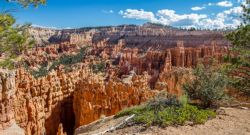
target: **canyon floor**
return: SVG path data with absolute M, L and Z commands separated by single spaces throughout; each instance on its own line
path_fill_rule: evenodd
M 189 125 L 173 127 L 173 126 L 162 128 L 154 126 L 152 127 L 146 128 L 142 126 L 129 126 L 114 131 L 105 133 L 105 135 L 137 135 L 141 134 L 150 135 L 250 135 L 250 109 L 245 107 L 231 108 L 225 108 L 223 107 L 218 110 L 219 111 L 219 115 L 215 118 L 206 122 L 204 125 Z M 76 134 L 80 135 L 99 134 L 108 129 L 112 126 L 114 126 L 114 123 L 118 123 L 122 121 L 121 119 L 112 119 L 102 123 L 103 122 L 98 122 L 94 124 L 87 128 L 80 128 Z M 85 130 L 85 132 L 80 132 L 81 130 Z

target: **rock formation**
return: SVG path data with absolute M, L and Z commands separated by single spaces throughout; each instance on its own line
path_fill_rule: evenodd
M 54 43 L 68 42 L 72 44 L 87 44 L 89 45 L 97 43 L 103 40 L 107 40 L 107 44 L 113 44 L 117 43 L 119 39 L 124 39 L 126 43 L 126 47 L 138 48 L 143 49 L 158 49 L 158 50 L 175 47 L 178 40 L 183 40 L 185 47 L 195 47 L 202 44 L 210 46 L 212 41 L 213 40 L 217 42 L 218 46 L 222 46 L 229 45 L 229 42 L 225 39 L 223 35 L 226 32 L 220 31 L 208 31 L 204 30 L 190 31 L 177 29 L 172 27 L 160 26 L 153 24 L 148 23 L 142 26 L 132 25 L 109 26 L 105 27 L 91 27 L 76 29 L 69 29 L 61 30 L 42 28 L 30 28 L 30 32 L 33 36 L 39 45 L 49 44 Z
M 74 94 L 74 110 L 76 118 L 76 127 L 83 125 L 88 124 L 100 118 L 102 115 L 107 116 L 113 115 L 115 114 L 124 108 L 139 104 L 146 101 L 148 99 L 154 94 L 149 88 L 147 82 L 149 81 L 146 74 L 142 76 L 135 76 L 131 75 L 131 81 L 127 81 L 127 83 L 123 83 L 120 81 L 111 80 L 105 83 L 103 80 L 97 80 L 97 78 L 89 78 L 86 80 L 81 80 L 77 86 L 76 90 Z
M 63 123 L 64 127 L 64 130 L 72 134 L 74 126 L 74 118 L 72 98 L 73 98 L 73 93 L 75 89 L 77 81 L 88 76 L 88 71 L 84 69 L 73 72 L 69 74 L 59 71 L 55 71 L 43 78 L 35 79 L 28 73 L 23 69 L 17 70 L 16 84 L 17 88 L 15 104 L 15 119 L 20 127 L 24 128 L 27 135 L 40 134 L 48 134 L 54 135 L 57 133 L 57 129 L 60 123 Z
M 22 131 L 29 135 L 36 135 L 45 134 L 49 135 L 64 134 L 65 132 L 69 135 L 73 134 L 75 128 L 99 119 L 103 115 L 108 116 L 116 114 L 121 109 L 142 103 L 154 95 L 155 91 L 165 90 L 172 94 L 182 95 L 182 84 L 189 80 L 191 68 L 195 67 L 200 59 L 206 60 L 212 56 L 220 62 L 223 62 L 223 55 L 229 53 L 228 43 L 223 37 L 223 32 L 201 31 L 186 31 L 173 28 L 147 24 L 142 26 L 128 25 L 112 27 L 85 28 L 81 29 L 55 30 L 39 28 L 32 28 L 30 33 L 34 36 L 38 45 L 30 50 L 25 52 L 23 57 L 26 64 L 25 66 L 19 65 L 15 72 L 10 73 L 0 69 L 0 132 L 17 126 Z M 84 57 L 77 63 L 70 65 L 61 65 L 49 71 L 48 75 L 38 78 L 34 78 L 30 69 L 40 72 L 44 72 L 37 70 L 44 64 L 49 66 L 43 68 L 45 70 L 54 62 L 60 58 L 78 54 L 80 49 L 87 46 L 89 48 Z M 72 59 L 65 59 L 65 63 Z
M 13 101 L 16 100 L 16 94 L 15 96 L 16 91 L 15 82 L 15 74 L 13 71 L 5 70 L 0 69 L 0 134 L 7 134 L 24 135 L 24 130 L 22 129 L 16 124 L 15 115 L 16 109 L 15 111 L 14 105 L 15 105 Z
M 14 107 L 14 103 L 12 102 L 15 98 L 16 95 L 15 94 L 16 89 L 15 86 L 15 80 L 14 75 L 16 75 L 12 72 L 8 72 L 10 71 L 0 69 L 0 98 L 1 100 L 0 105 L 1 103 L 0 110 L 0 130 L 3 130 L 9 127 L 13 124 L 15 123 L 14 112 L 15 114 Z

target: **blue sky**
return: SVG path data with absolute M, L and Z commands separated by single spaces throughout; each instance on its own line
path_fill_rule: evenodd
M 33 25 L 49 27 L 64 28 L 73 28 L 91 26 L 117 25 L 124 24 L 142 24 L 146 22 L 151 22 L 180 27 L 190 27 L 211 28 L 215 28 L 236 27 L 240 22 L 238 16 L 242 11 L 239 5 L 245 0 L 47 0 L 46 5 L 35 8 L 32 5 L 28 8 L 23 8 L 19 5 L 15 3 L 8 3 L 4 0 L 0 0 L 0 6 L 1 10 L 5 10 L 12 9 L 16 11 L 12 13 L 17 19 L 17 23 L 23 24 L 24 23 L 32 23 Z

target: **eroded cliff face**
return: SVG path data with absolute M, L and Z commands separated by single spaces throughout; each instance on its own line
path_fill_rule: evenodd
M 222 36 L 227 32 L 221 31 L 209 31 L 203 30 L 191 31 L 183 30 L 171 27 L 162 26 L 158 26 L 154 24 L 147 23 L 141 26 L 135 25 L 105 26 L 107 27 L 91 27 L 75 29 L 67 29 L 61 30 L 41 28 L 32 28 L 29 30 L 37 42 L 39 46 L 54 43 L 68 42 L 72 44 L 86 44 L 88 45 L 95 44 L 102 40 L 106 40 L 107 44 L 115 44 L 121 39 L 125 40 L 126 44 L 126 47 L 132 48 L 136 48 L 148 50 L 148 49 L 159 50 L 175 47 L 178 40 L 183 40 L 185 47 L 195 47 L 203 44 L 207 46 L 211 45 L 212 40 L 217 42 L 218 46 L 222 46 L 229 45 L 229 42 Z
M 140 104 L 144 102 L 148 99 L 154 95 L 154 91 L 150 90 L 148 86 L 148 75 L 146 74 L 139 76 L 131 74 L 122 80 L 114 79 L 104 83 L 103 79 L 91 78 L 86 79 L 88 80 L 81 80 L 77 86 L 76 90 L 74 94 L 74 110 L 76 118 L 76 123 L 75 127 L 78 127 L 82 125 L 88 124 L 100 118 L 102 115 L 107 116 L 113 115 L 115 114 L 124 108 Z
M 21 66 L 13 73 L 0 70 L 0 89 L 1 93 L 0 98 L 0 130 L 4 130 L 16 124 L 28 135 L 36 135 L 45 134 L 49 135 L 64 134 L 73 134 L 75 128 L 99 119 L 103 115 L 108 116 L 113 115 L 124 108 L 143 103 L 150 98 L 158 91 L 165 90 L 172 94 L 178 95 L 182 95 L 182 84 L 190 80 L 191 68 L 195 67 L 200 59 L 206 60 L 211 57 L 215 58 L 219 63 L 223 61 L 223 55 L 230 53 L 228 48 L 228 44 L 223 38 L 222 33 L 203 31 L 190 32 L 150 25 L 139 26 L 129 25 L 110 27 L 91 28 L 72 30 L 53 30 L 35 29 L 31 31 L 40 43 L 34 48 L 28 51 L 24 52 L 24 61 L 28 67 L 27 69 Z M 77 55 L 82 47 L 86 47 L 90 48 L 78 62 L 71 65 L 66 65 L 60 64 L 43 77 L 38 78 L 34 78 L 29 69 L 38 71 L 42 64 L 48 64 L 44 68 L 46 69 L 62 57 Z M 68 58 L 62 61 L 66 63 L 73 59 Z M 97 72 L 92 69 L 93 65 L 97 68 Z M 66 72 L 65 67 L 72 69 Z M 56 42 L 50 45 L 50 41 Z M 46 42 L 42 43 L 44 39 Z
M 170 71 L 172 67 L 184 67 L 188 68 L 195 67 L 200 59 L 204 58 L 207 59 L 213 57 L 217 59 L 220 63 L 223 62 L 223 57 L 224 55 L 229 53 L 229 49 L 226 47 L 220 47 L 215 45 L 207 46 L 199 46 L 194 48 L 192 47 L 184 47 L 183 42 L 179 40 L 177 47 L 173 47 L 173 48 L 160 51 L 147 51 L 144 53 L 139 53 L 139 49 L 129 49 L 123 50 L 121 54 L 120 63 L 119 63 L 121 68 L 125 68 L 123 72 L 127 73 L 131 70 L 135 70 L 138 74 L 140 74 L 145 71 L 149 73 L 153 72 L 153 70 L 158 70 L 158 72 L 169 71 Z
M 87 78 L 89 70 L 85 69 L 81 69 L 70 73 L 65 73 L 61 71 L 55 71 L 51 73 L 47 76 L 42 78 L 36 79 L 34 78 L 28 73 L 23 69 L 17 70 L 16 81 L 16 96 L 14 104 L 15 114 L 15 119 L 20 127 L 25 129 L 27 135 L 41 134 L 56 135 L 59 124 L 62 123 L 64 127 L 64 130 L 68 132 L 69 134 L 73 134 L 75 118 L 74 119 L 73 106 L 73 93 L 75 90 L 77 82 L 81 79 Z
M 185 67 L 192 67 L 196 65 L 199 58 L 214 57 L 221 61 L 223 54 L 228 53 L 227 48 L 209 46 L 211 47 L 186 48 L 179 46 L 175 48 L 159 51 L 148 51 L 144 53 L 137 49 L 122 48 L 122 44 L 119 48 L 110 49 L 105 53 L 107 57 L 100 56 L 105 60 L 113 59 L 117 61 L 117 65 L 108 66 L 104 74 L 94 74 L 88 66 L 90 61 L 95 61 L 94 57 L 96 52 L 90 58 L 86 58 L 86 63 L 79 66 L 74 70 L 70 72 L 65 72 L 59 68 L 48 75 L 44 77 L 36 79 L 23 68 L 17 70 L 15 75 L 10 76 L 7 80 L 2 80 L 2 95 L 1 99 L 4 108 L 2 110 L 2 127 L 9 127 L 13 120 L 23 129 L 27 135 L 40 134 L 46 134 L 53 135 L 57 133 L 60 123 L 62 123 L 64 131 L 69 134 L 73 134 L 74 128 L 91 122 L 98 119 L 103 115 L 109 116 L 115 114 L 124 108 L 142 103 L 151 97 L 154 93 L 152 89 L 159 90 L 165 90 L 173 94 L 182 95 L 182 84 L 188 80 L 191 72 Z M 29 53 L 30 62 L 32 66 L 43 62 L 53 60 L 48 58 L 54 56 L 56 60 L 61 54 L 57 51 L 60 45 L 46 47 L 43 49 L 37 49 L 38 52 L 46 51 L 50 56 L 45 57 L 39 53 Z M 74 52 L 78 48 L 72 47 L 75 49 L 62 49 L 65 54 Z
M 171 71 L 165 72 L 160 73 L 157 79 L 155 80 L 153 80 L 155 90 L 161 90 L 159 91 L 163 90 L 167 91 L 167 92 L 175 95 L 180 96 L 183 94 L 183 84 L 184 84 L 191 80 L 192 76 L 192 70 L 190 69 L 179 67 L 174 67 Z
M 14 114 L 14 103 L 12 102 L 15 98 L 15 92 L 16 90 L 15 85 L 14 72 L 9 72 L 8 70 L 4 70 L 0 69 L 0 105 L 1 103 L 0 108 L 0 130 L 3 130 L 9 127 L 13 124 L 15 123 Z

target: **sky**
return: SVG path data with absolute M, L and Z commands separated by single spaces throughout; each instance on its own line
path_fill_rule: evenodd
M 239 15 L 242 14 L 242 9 L 240 6 L 245 0 L 47 0 L 47 3 L 36 8 L 32 6 L 25 8 L 14 2 L 8 3 L 4 0 L 0 0 L 0 10 L 3 11 L 9 10 L 16 18 L 18 24 L 30 23 L 35 26 L 58 28 L 76 28 L 94 26 L 120 25 L 123 24 L 134 24 L 141 25 L 147 22 L 157 23 L 177 27 L 181 27 L 190 28 L 190 27 L 215 29 L 232 28 L 237 27 L 240 23 Z

